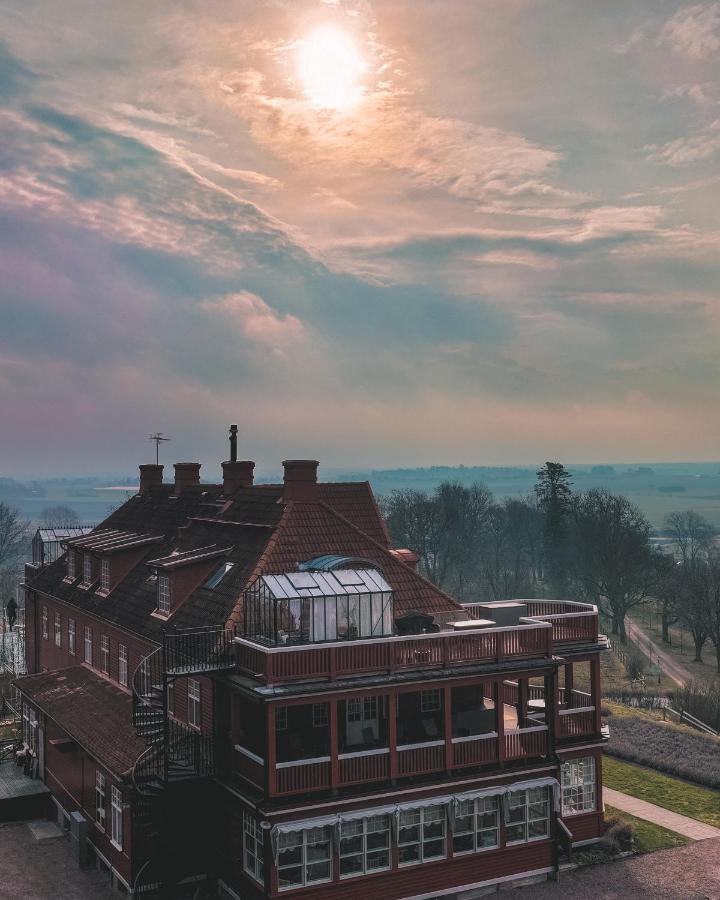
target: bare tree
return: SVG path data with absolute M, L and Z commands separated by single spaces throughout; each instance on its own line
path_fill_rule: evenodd
M 572 508 L 572 554 L 574 575 L 579 587 L 612 619 L 612 633 L 619 635 L 622 644 L 626 642 L 625 619 L 628 612 L 649 598 L 657 587 L 659 576 L 657 560 L 649 545 L 650 525 L 639 509 L 626 498 L 595 489 L 574 497 Z
M 0 501 L 0 569 L 7 567 L 16 562 L 25 550 L 29 536 L 29 523 L 22 519 L 18 510 Z
M 665 519 L 665 529 L 673 538 L 678 548 L 683 563 L 694 563 L 697 559 L 706 557 L 717 530 L 704 517 L 693 510 L 671 512 Z
M 50 528 L 59 528 L 80 526 L 81 519 L 78 513 L 67 505 L 59 504 L 53 506 L 47 507 L 41 511 L 41 521 L 44 526 Z

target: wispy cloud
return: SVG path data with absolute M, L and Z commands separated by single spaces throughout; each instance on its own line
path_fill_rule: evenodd
M 682 7 L 665 23 L 658 37 L 659 43 L 667 45 L 675 52 L 694 60 L 715 60 L 720 49 L 720 3 L 713 2 Z

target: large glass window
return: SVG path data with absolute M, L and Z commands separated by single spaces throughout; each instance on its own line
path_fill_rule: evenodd
M 306 704 L 276 708 L 276 758 L 279 763 L 305 759 L 324 758 L 330 755 L 329 709 L 326 703 L 320 704 Z
M 286 833 L 279 836 L 278 865 L 278 881 L 280 889 L 302 886 L 329 881 L 332 874 L 332 855 L 331 844 L 332 830 L 328 827 L 322 827 Z
M 187 696 L 188 704 L 188 723 L 195 728 L 200 728 L 201 714 L 200 710 L 201 698 L 201 691 L 200 682 L 196 679 L 190 678 L 188 681 L 188 692 Z
M 122 831 L 122 798 L 120 790 L 113 784 L 111 790 L 111 841 L 118 849 L 122 849 L 123 838 Z
M 57 647 L 61 647 L 61 617 L 59 613 L 55 613 L 54 618 L 54 642 Z
M 128 657 L 127 646 L 119 643 L 118 648 L 118 680 L 121 685 L 126 686 L 128 685 Z
M 386 696 L 366 696 L 347 699 L 339 703 L 340 753 L 349 753 L 388 747 L 388 704 Z
M 83 554 L 83 584 L 88 585 L 92 583 L 92 573 L 93 569 L 92 562 L 92 556 L 88 553 Z
M 102 672 L 109 673 L 109 658 L 110 652 L 109 637 L 105 635 L 101 635 L 100 642 L 100 659 Z
M 43 606 L 42 609 L 41 619 L 42 625 L 42 637 L 47 640 L 49 636 L 48 627 L 48 610 L 47 606 Z
M 453 848 L 454 854 L 474 852 L 499 846 L 499 801 L 497 797 L 488 797 L 464 801 L 460 802 L 455 821 L 453 837 Z
M 111 581 L 110 576 L 111 571 L 109 559 L 102 559 L 101 564 L 101 590 L 106 593 L 110 591 L 110 585 Z
M 452 688 L 452 736 L 456 738 L 487 734 L 497 731 L 495 708 L 494 700 L 489 696 L 491 689 L 489 685 L 478 684 Z
M 263 859 L 263 832 L 256 818 L 244 810 L 244 838 L 243 865 L 244 871 L 261 884 L 264 882 Z
M 167 575 L 159 575 L 157 582 L 157 611 L 163 615 L 169 615 L 171 608 L 171 588 L 170 577 Z
M 340 830 L 339 863 L 341 877 L 350 877 L 390 868 L 390 815 L 380 815 L 341 823 Z
M 76 576 L 75 559 L 75 552 L 70 548 L 67 552 L 67 577 L 74 580 Z
M 93 643 L 92 630 L 90 626 L 85 626 L 84 631 L 84 661 L 91 666 L 93 663 Z
M 563 816 L 592 811 L 596 809 L 596 785 L 595 760 L 592 756 L 565 761 L 561 767 L 562 805 L 562 812 Z
M 444 805 L 434 805 L 400 812 L 398 827 L 398 860 L 400 866 L 416 864 L 444 857 L 446 853 L 445 841 L 446 829 L 446 813 Z
M 515 843 L 540 839 L 549 836 L 550 806 L 549 790 L 546 786 L 524 790 L 511 792 L 509 796 L 509 807 L 506 832 L 506 844 Z
M 70 618 L 68 620 L 68 645 L 69 651 L 71 655 L 75 655 L 76 651 L 76 624 L 74 619 Z
M 96 810 L 95 818 L 98 825 L 104 830 L 106 819 L 106 780 L 105 775 L 101 772 L 96 770 L 95 802 Z
M 431 689 L 419 692 L 403 692 L 398 697 L 398 745 L 432 742 L 444 738 L 444 701 L 443 692 L 437 689 Z
M 237 744 L 264 760 L 266 756 L 266 728 L 265 707 L 261 704 L 252 702 L 244 697 L 236 696 L 234 700 L 235 706 L 235 718 L 237 738 Z

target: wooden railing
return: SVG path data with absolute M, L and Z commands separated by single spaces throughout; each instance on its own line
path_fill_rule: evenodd
M 505 759 L 515 759 L 548 755 L 548 728 L 544 726 L 535 726 L 535 727 L 512 730 L 505 732 Z
M 237 663 L 239 668 L 269 684 L 296 680 L 331 679 L 350 674 L 386 674 L 413 669 L 440 669 L 458 665 L 497 662 L 509 659 L 544 658 L 552 655 L 552 626 L 538 622 L 506 628 L 490 629 L 461 634 L 446 632 L 436 634 L 289 647 L 265 647 L 243 638 L 236 638 Z
M 262 787 L 264 783 L 264 770 L 265 764 L 264 760 L 241 747 L 237 746 L 234 748 L 233 765 L 233 774 L 234 778 L 241 778 L 255 785 Z
M 331 784 L 331 763 L 329 758 L 316 760 L 305 760 L 289 763 L 281 763 L 276 765 L 276 792 L 279 796 L 329 788 Z
M 423 774 L 439 771 L 445 769 L 445 742 L 441 740 L 419 745 L 399 746 L 397 750 L 398 768 L 398 775 L 405 776 Z
M 339 783 L 344 786 L 354 784 L 385 780 L 390 777 L 390 753 L 389 749 L 369 751 L 362 753 L 340 754 L 339 759 Z
M 558 738 L 569 738 L 595 734 L 596 728 L 595 706 L 587 706 L 589 707 L 562 709 L 559 710 L 559 721 Z
M 459 768 L 484 765 L 496 762 L 498 758 L 498 733 L 483 734 L 466 737 L 452 738 L 452 759 L 451 768 Z

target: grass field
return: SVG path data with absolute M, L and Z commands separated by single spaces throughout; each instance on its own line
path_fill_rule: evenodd
M 706 788 L 627 762 L 606 756 L 603 762 L 603 782 L 606 786 L 713 826 L 720 827 L 720 792 Z
M 610 806 L 606 806 L 605 821 L 616 818 L 628 823 L 633 826 L 635 833 L 635 852 L 640 853 L 646 853 L 666 849 L 684 846 L 690 843 L 691 839 L 658 825 L 636 817 Z

